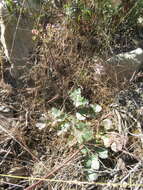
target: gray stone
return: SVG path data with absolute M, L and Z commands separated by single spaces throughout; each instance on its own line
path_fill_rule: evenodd
M 29 14 L 23 16 L 21 13 L 21 15 L 11 14 L 8 10 L 5 1 L 1 1 L 0 4 L 0 26 L 1 36 L 0 40 L 4 50 L 4 53 L 6 57 L 13 66 L 12 73 L 17 80 L 24 72 L 24 70 L 28 70 L 28 65 L 26 65 L 27 60 L 29 57 L 34 45 L 32 38 L 32 34 L 31 29 L 32 31 L 34 21 L 33 20 L 32 16 Z
M 111 77 L 113 79 L 118 81 L 122 80 L 131 80 L 131 79 L 135 72 L 139 70 L 139 69 L 143 64 L 143 50 L 140 48 L 138 48 L 134 50 L 129 52 L 119 54 L 114 56 L 107 60 L 105 64 L 105 68 L 107 72 Z

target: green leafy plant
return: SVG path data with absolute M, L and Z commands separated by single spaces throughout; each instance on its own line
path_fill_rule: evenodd
M 69 96 L 75 107 L 75 112 L 72 114 L 68 114 L 63 111 L 56 108 L 52 108 L 50 112 L 53 121 L 58 128 L 58 135 L 61 136 L 59 135 L 69 134 L 70 139 L 76 139 L 77 143 L 80 144 L 84 145 L 84 148 L 80 151 L 84 154 L 85 159 L 84 163 L 83 163 L 87 179 L 90 181 L 95 181 L 98 177 L 97 171 L 99 170 L 100 166 L 100 159 L 106 159 L 108 156 L 108 151 L 104 148 L 90 148 L 92 147 L 86 145 L 86 143 L 93 141 L 96 145 L 96 141 L 94 132 L 91 124 L 89 121 L 89 119 L 97 118 L 95 117 L 101 112 L 102 108 L 100 105 L 96 104 L 90 104 L 88 100 L 81 95 L 81 89 L 79 88 L 74 90 L 69 94 Z
M 91 28 L 91 24 L 94 17 L 95 16 L 94 11 L 91 7 L 86 4 L 83 0 L 76 0 L 74 1 L 73 1 L 69 3 L 65 4 L 64 9 L 69 26 L 73 31 L 83 32 L 88 29 Z
M 91 18 L 92 14 L 92 10 L 88 7 L 86 5 L 83 1 L 77 0 L 79 1 L 74 1 L 71 3 L 65 5 L 65 10 L 66 14 L 70 19 L 74 19 L 78 22 L 82 19 L 89 20 Z
M 69 95 L 70 99 L 72 100 L 73 104 L 75 107 L 75 112 L 72 114 L 68 114 L 56 108 L 52 108 L 50 112 L 51 116 L 53 120 L 56 124 L 60 130 L 58 134 L 61 134 L 66 132 L 69 130 L 71 131 L 71 135 L 73 135 L 73 137 L 77 139 L 77 142 L 81 144 L 89 141 L 93 139 L 94 139 L 94 137 L 93 130 L 89 121 L 87 120 L 94 118 L 102 109 L 100 105 L 95 104 L 89 104 L 89 101 L 81 95 L 81 89 L 80 88 L 73 90 Z
M 75 90 L 71 93 L 70 92 L 70 97 L 73 102 L 73 103 L 75 106 L 76 107 L 82 106 L 82 107 L 89 104 L 89 101 L 83 97 L 81 95 L 81 89 L 79 88 Z
M 6 1 L 6 5 L 10 13 L 14 13 L 15 12 L 17 7 L 16 3 L 13 2 L 13 0 L 6 0 L 5 3 Z
M 95 181 L 98 177 L 98 171 L 100 168 L 101 162 L 100 164 L 100 159 L 107 159 L 108 157 L 108 151 L 104 148 L 95 147 L 94 150 L 92 150 L 86 147 L 87 148 L 82 149 L 82 152 L 85 156 L 84 168 L 86 173 L 86 176 L 89 181 Z
M 102 107 L 100 105 L 96 104 L 92 105 L 94 104 L 89 104 L 89 101 L 81 95 L 81 89 L 79 88 L 77 89 L 76 89 L 72 92 L 70 93 L 70 97 L 73 103 L 76 108 L 76 115 L 77 119 L 82 120 L 86 120 L 88 118 L 92 118 L 96 116 L 98 112 L 99 113 L 102 109 Z

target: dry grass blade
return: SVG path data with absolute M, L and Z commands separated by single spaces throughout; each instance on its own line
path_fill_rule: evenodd
M 68 156 L 70 157 L 66 160 L 59 166 L 54 169 L 48 174 L 44 177 L 42 178 L 48 178 L 52 176 L 62 168 L 66 166 L 67 162 L 68 164 L 73 158 L 74 160 L 74 158 L 80 151 L 83 147 L 82 145 L 76 152 L 75 150 L 75 154 L 74 152 L 71 156 Z M 44 181 L 41 180 L 25 189 L 26 190 L 31 190 L 35 188 L 37 186 L 43 183 Z
M 16 138 L 16 137 L 13 133 L 12 131 L 13 129 L 10 123 L 7 118 L 1 115 L 0 116 L 0 130 L 6 134 L 16 142 L 25 150 L 31 155 L 34 160 L 37 160 L 37 157 L 31 152 L 27 146 L 23 144 L 22 139 L 18 138 Z

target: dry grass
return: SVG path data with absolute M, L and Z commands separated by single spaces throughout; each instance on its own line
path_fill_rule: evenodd
M 25 73 L 24 82 L 25 86 L 21 89 L 15 89 L 3 82 L 3 72 L 5 72 L 5 68 L 1 68 L 0 101 L 12 109 L 13 113 L 12 117 L 8 116 L 4 117 L 1 112 L 0 124 L 2 129 L 0 132 L 0 163 L 1 167 L 0 172 L 5 173 L 35 177 L 42 177 L 52 172 L 51 178 L 61 180 L 61 182 L 45 182 L 42 189 L 55 190 L 72 190 L 79 189 L 83 190 L 102 189 L 116 190 L 129 189 L 141 190 L 143 188 L 138 186 L 128 187 L 127 185 L 124 187 L 115 187 L 107 184 L 103 186 L 90 184 L 83 185 L 63 183 L 62 181 L 73 181 L 71 180 L 85 181 L 85 174 L 83 166 L 83 157 L 79 152 L 73 157 L 72 157 L 79 147 L 75 144 L 69 148 L 66 136 L 62 138 L 57 136 L 57 130 L 52 126 L 47 125 L 43 131 L 35 127 L 42 113 L 46 115 L 51 107 L 60 107 L 71 112 L 72 108 L 68 95 L 73 88 L 82 87 L 83 91 L 83 95 L 93 103 L 99 103 L 103 108 L 102 118 L 106 115 L 109 110 L 109 106 L 113 101 L 115 95 L 122 87 L 115 84 L 113 79 L 103 70 L 104 60 L 99 58 L 99 54 L 96 54 L 96 45 L 91 43 L 92 39 L 83 36 L 70 30 L 61 16 L 55 23 L 46 23 L 46 28 L 38 24 L 40 34 L 37 36 L 38 40 L 37 48 L 29 61 L 32 67 L 29 73 Z M 128 183 L 135 184 L 142 183 L 142 151 L 136 140 L 132 138 L 128 146 L 128 150 L 122 151 L 119 153 L 114 153 L 110 151 L 109 159 L 102 163 L 102 171 L 99 171 L 100 177 L 98 182 L 123 183 Z M 8 178 L 3 178 L 0 189 L 22 189 L 36 182 L 24 180 L 18 179 L 14 182 Z M 73 158 L 54 173 L 54 167 L 62 165 L 68 158 Z M 100 125 L 102 117 L 97 120 L 92 123 Z M 8 185 L 8 183 L 17 183 L 14 185 Z M 107 52 L 106 58 L 110 56 Z M 16 171 L 11 171 L 13 167 Z M 22 186 L 16 186 L 16 184 Z M 96 131 L 96 126 L 94 126 Z

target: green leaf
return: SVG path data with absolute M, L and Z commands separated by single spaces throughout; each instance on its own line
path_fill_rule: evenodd
M 94 173 L 87 174 L 89 175 L 87 177 L 88 181 L 92 181 L 90 182 L 97 180 L 98 178 L 98 174 L 94 172 Z
M 51 112 L 51 114 L 53 118 L 56 122 L 64 122 L 68 117 L 68 115 L 61 110 L 60 110 L 56 108 L 52 108 L 50 114 Z
M 95 117 L 95 113 L 91 107 L 80 107 L 82 108 L 78 108 L 78 113 L 79 113 L 84 117 L 86 118 L 84 119 L 89 118 Z
M 63 112 L 64 111 L 62 111 L 58 109 L 53 107 L 51 110 L 51 113 L 54 118 L 57 118 L 61 116 Z
M 82 15 L 84 19 L 90 19 L 92 14 L 91 10 L 87 8 L 84 8 L 82 11 Z
M 74 136 L 78 139 L 76 140 L 80 143 L 82 143 L 92 140 L 94 137 L 92 129 L 89 127 L 88 123 L 79 122 L 75 125 L 74 132 Z
M 91 156 L 90 156 L 86 162 L 85 165 L 85 167 L 91 169 L 93 172 L 95 170 L 99 170 L 100 166 L 100 163 L 98 158 L 98 154 L 96 154 Z
M 97 113 L 101 112 L 102 111 L 102 107 L 100 105 L 96 104 L 92 104 L 90 105 L 94 112 Z
M 87 128 L 88 127 L 86 123 L 82 122 L 77 122 L 75 126 L 75 127 L 81 131 Z
M 78 112 L 76 114 L 77 119 L 80 120 L 86 120 L 86 117 L 81 114 Z
M 98 154 L 94 154 L 96 155 L 92 156 L 91 163 L 91 169 L 95 170 L 99 170 L 100 166 L 100 163 L 98 158 Z
M 91 166 L 92 160 L 90 159 L 88 159 L 85 164 L 86 169 L 87 168 L 91 168 Z
M 83 97 L 81 95 L 81 89 L 79 88 L 77 89 L 75 89 L 71 94 L 70 92 L 70 97 L 73 102 L 73 104 L 76 106 L 74 107 L 84 106 L 89 104 L 89 101 Z
M 58 136 L 65 134 L 69 129 L 70 127 L 70 123 L 65 123 L 60 126 L 61 130 L 58 132 Z
M 108 151 L 104 149 L 104 150 L 98 153 L 99 157 L 103 159 L 109 158 L 108 157 Z
M 82 129 L 79 130 L 75 128 L 74 132 L 74 136 L 76 137 L 78 142 L 81 144 L 82 144 L 91 140 L 94 138 L 93 133 L 93 131 L 91 129 L 87 128 L 80 130 Z
M 106 148 L 110 147 L 111 143 L 109 136 L 102 136 L 102 139 L 105 147 L 108 147 Z
M 84 142 L 87 142 L 93 139 L 93 134 L 92 130 L 85 130 L 83 133 L 82 138 Z
M 84 148 L 81 150 L 82 154 L 86 155 L 91 151 L 87 148 Z

